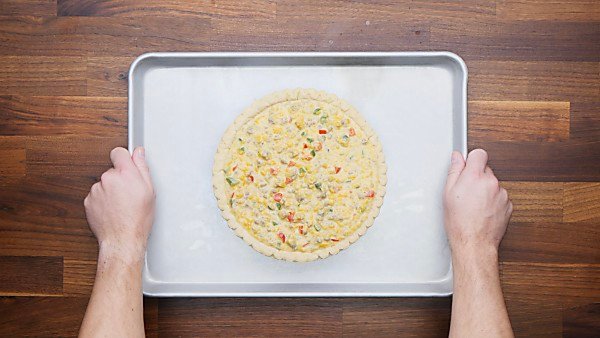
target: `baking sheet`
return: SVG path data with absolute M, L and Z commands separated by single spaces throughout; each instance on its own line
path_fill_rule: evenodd
M 149 239 L 143 276 L 143 290 L 146 295 L 161 296 L 442 296 L 452 293 L 452 273 L 450 253 L 443 227 L 441 194 L 452 148 L 466 153 L 466 95 L 467 71 L 464 62 L 454 54 L 446 52 L 412 52 L 408 53 L 152 53 L 142 55 L 132 64 L 129 75 L 129 148 L 144 144 L 157 194 L 156 219 Z M 363 237 L 347 249 L 326 259 L 305 263 L 280 261 L 259 254 L 238 238 L 221 217 L 212 191 L 211 176 L 214 153 L 224 131 L 240 112 L 255 100 L 275 91 L 295 87 L 313 88 L 333 93 L 355 106 L 381 138 L 388 168 L 387 191 L 379 217 Z

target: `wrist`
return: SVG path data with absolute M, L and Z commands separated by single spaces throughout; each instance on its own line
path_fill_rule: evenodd
M 498 248 L 492 244 L 479 242 L 466 242 L 468 243 L 463 243 L 451 245 L 452 255 L 453 261 L 475 261 L 484 262 L 488 264 L 498 264 Z
M 124 245 L 106 240 L 104 240 L 99 243 L 99 263 L 118 263 L 127 266 L 141 266 L 144 259 L 145 251 L 145 247 L 138 245 Z

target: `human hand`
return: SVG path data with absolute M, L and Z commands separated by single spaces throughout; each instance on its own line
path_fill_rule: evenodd
M 491 250 L 496 253 L 501 240 L 504 235 L 513 207 L 506 190 L 500 186 L 492 171 L 487 165 L 488 155 L 483 149 L 475 149 L 469 153 L 466 162 L 461 154 L 455 150 L 452 154 L 452 162 L 450 167 L 444 192 L 444 209 L 445 227 L 453 253 L 458 254 L 465 251 L 470 252 L 474 250 Z
M 145 153 L 142 147 L 136 148 L 132 157 L 125 148 L 117 147 L 111 151 L 110 157 L 114 167 L 102 174 L 101 181 L 94 184 L 84 201 L 85 210 L 89 226 L 99 242 L 101 254 L 115 255 L 123 261 L 139 261 L 143 259 L 147 240 L 152 224 L 154 216 L 155 195 L 148 167 L 145 160 Z

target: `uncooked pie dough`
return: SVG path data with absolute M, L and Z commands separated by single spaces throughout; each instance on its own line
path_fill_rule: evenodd
M 386 168 L 381 145 L 377 137 L 361 116 L 348 104 L 334 95 L 311 89 L 295 89 L 273 93 L 255 102 L 238 117 L 225 133 L 217 150 L 213 171 L 213 187 L 223 216 L 236 234 L 258 251 L 268 256 L 291 261 L 309 261 L 335 254 L 357 240 L 373 223 L 383 201 L 386 182 Z

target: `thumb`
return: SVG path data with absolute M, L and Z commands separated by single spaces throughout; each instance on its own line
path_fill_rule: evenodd
M 465 167 L 465 161 L 461 153 L 457 151 L 453 151 L 451 157 L 451 164 L 449 169 L 446 184 L 446 188 L 452 187 L 457 181 L 460 175 Z
M 132 158 L 135 165 L 143 178 L 148 184 L 152 185 L 149 169 L 145 157 L 145 150 L 142 146 L 135 148 Z

